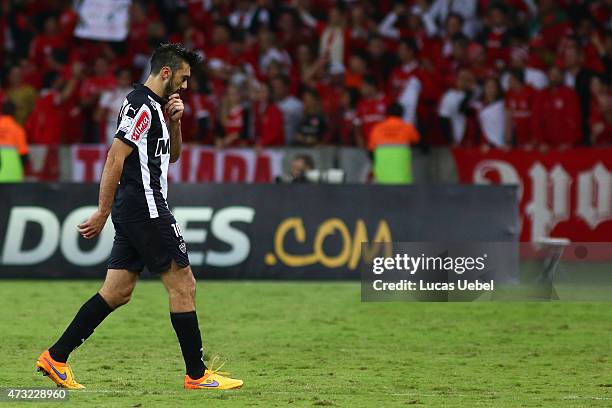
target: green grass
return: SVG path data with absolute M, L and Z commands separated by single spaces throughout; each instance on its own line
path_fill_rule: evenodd
M 166 293 L 159 281 L 145 281 L 138 284 L 132 302 L 112 314 L 70 358 L 78 380 L 87 386 L 85 391 L 71 392 L 68 407 L 185 407 L 197 405 L 214 407 L 285 406 L 395 407 L 416 406 L 441 407 L 612 407 L 612 324 L 610 303 L 361 303 L 358 283 L 296 283 L 200 282 L 198 290 L 198 310 L 207 356 L 218 355 L 227 360 L 226 369 L 245 381 L 243 389 L 232 391 L 187 391 L 182 389 L 184 368 L 178 345 L 168 317 Z M 51 382 L 33 371 L 37 354 L 56 340 L 82 303 L 99 287 L 99 282 L 0 281 L 0 387 L 49 387 Z M 49 403 L 34 405 L 57 407 L 64 404 Z

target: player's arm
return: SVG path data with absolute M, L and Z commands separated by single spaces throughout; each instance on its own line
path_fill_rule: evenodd
M 98 235 L 101 231 L 106 223 L 107 219 L 111 212 L 113 202 L 117 187 L 123 170 L 123 166 L 126 158 L 131 154 L 133 147 L 115 138 L 107 156 L 100 183 L 99 200 L 98 210 L 92 214 L 88 220 L 76 227 L 84 238 L 90 239 Z
M 180 158 L 182 142 L 181 123 L 181 118 L 184 110 L 184 106 L 179 94 L 174 93 L 169 98 L 169 102 L 166 104 L 165 109 L 168 114 L 170 121 L 168 126 L 170 135 L 170 162 L 174 163 Z

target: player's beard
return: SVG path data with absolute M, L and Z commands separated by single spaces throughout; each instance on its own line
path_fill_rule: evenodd
M 174 86 L 173 88 L 174 78 L 175 76 L 173 72 L 171 76 L 169 79 L 164 88 L 164 98 L 167 99 L 168 99 L 170 95 L 172 95 L 175 91 Z

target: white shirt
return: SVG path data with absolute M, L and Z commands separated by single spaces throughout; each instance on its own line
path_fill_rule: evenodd
M 463 31 L 468 37 L 473 38 L 476 34 L 479 28 L 479 22 L 476 17 L 478 2 L 477 0 L 435 0 L 427 11 L 423 16 L 424 21 L 426 21 L 426 26 L 429 27 L 436 22 L 444 22 L 450 13 L 455 13 L 461 15 L 464 20 Z M 428 28 L 428 32 L 432 29 Z
M 118 88 L 108 91 L 104 91 L 101 95 L 99 103 L 99 106 L 107 110 L 106 124 L 105 129 L 105 140 L 107 144 L 111 144 L 117 129 L 117 119 L 122 106 L 123 101 L 132 88 Z
M 398 101 L 404 109 L 403 120 L 412 124 L 416 127 L 417 123 L 417 118 L 416 111 L 421 90 L 421 81 L 413 75 L 406 83 L 404 88 L 398 97 Z
M 503 100 L 499 100 L 484 107 L 479 111 L 478 116 L 479 123 L 485 137 L 489 143 L 497 147 L 503 147 L 504 145 L 505 113 L 504 102 Z
M 440 102 L 439 109 L 439 115 L 450 120 L 451 124 L 454 143 L 460 143 L 464 136 L 466 128 L 466 117 L 460 110 L 461 103 L 466 96 L 465 92 L 454 89 L 449 89 L 443 96 Z
M 288 145 L 292 143 L 299 128 L 303 113 L 303 104 L 299 99 L 291 95 L 289 95 L 276 103 L 283 114 L 284 129 L 285 135 L 285 141 Z

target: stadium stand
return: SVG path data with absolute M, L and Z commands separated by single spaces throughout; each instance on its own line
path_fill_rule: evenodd
M 328 0 L 256 1 L 241 0 L 123 1 L 124 13 L 119 10 L 100 29 L 101 38 L 86 32 L 85 17 L 108 12 L 104 2 L 92 0 L 81 2 L 3 1 L 0 11 L 1 72 L 0 101 L 11 101 L 16 107 L 15 120 L 25 128 L 28 144 L 35 147 L 94 143 L 105 144 L 112 139 L 118 108 L 132 82 L 140 82 L 148 73 L 148 60 L 153 48 L 163 42 L 181 42 L 201 53 L 204 59 L 183 96 L 186 107 L 182 128 L 186 144 L 225 147 L 320 147 L 324 145 L 349 146 L 367 149 L 372 127 L 384 119 L 385 108 L 396 101 L 404 108 L 403 119 L 416 127 L 421 135 L 419 148 L 425 153 L 435 146 L 491 147 L 539 149 L 610 145 L 612 141 L 612 100 L 609 86 L 612 45 L 610 3 L 605 1 L 555 1 L 551 0 L 475 1 L 418 0 L 412 1 L 332 1 Z

